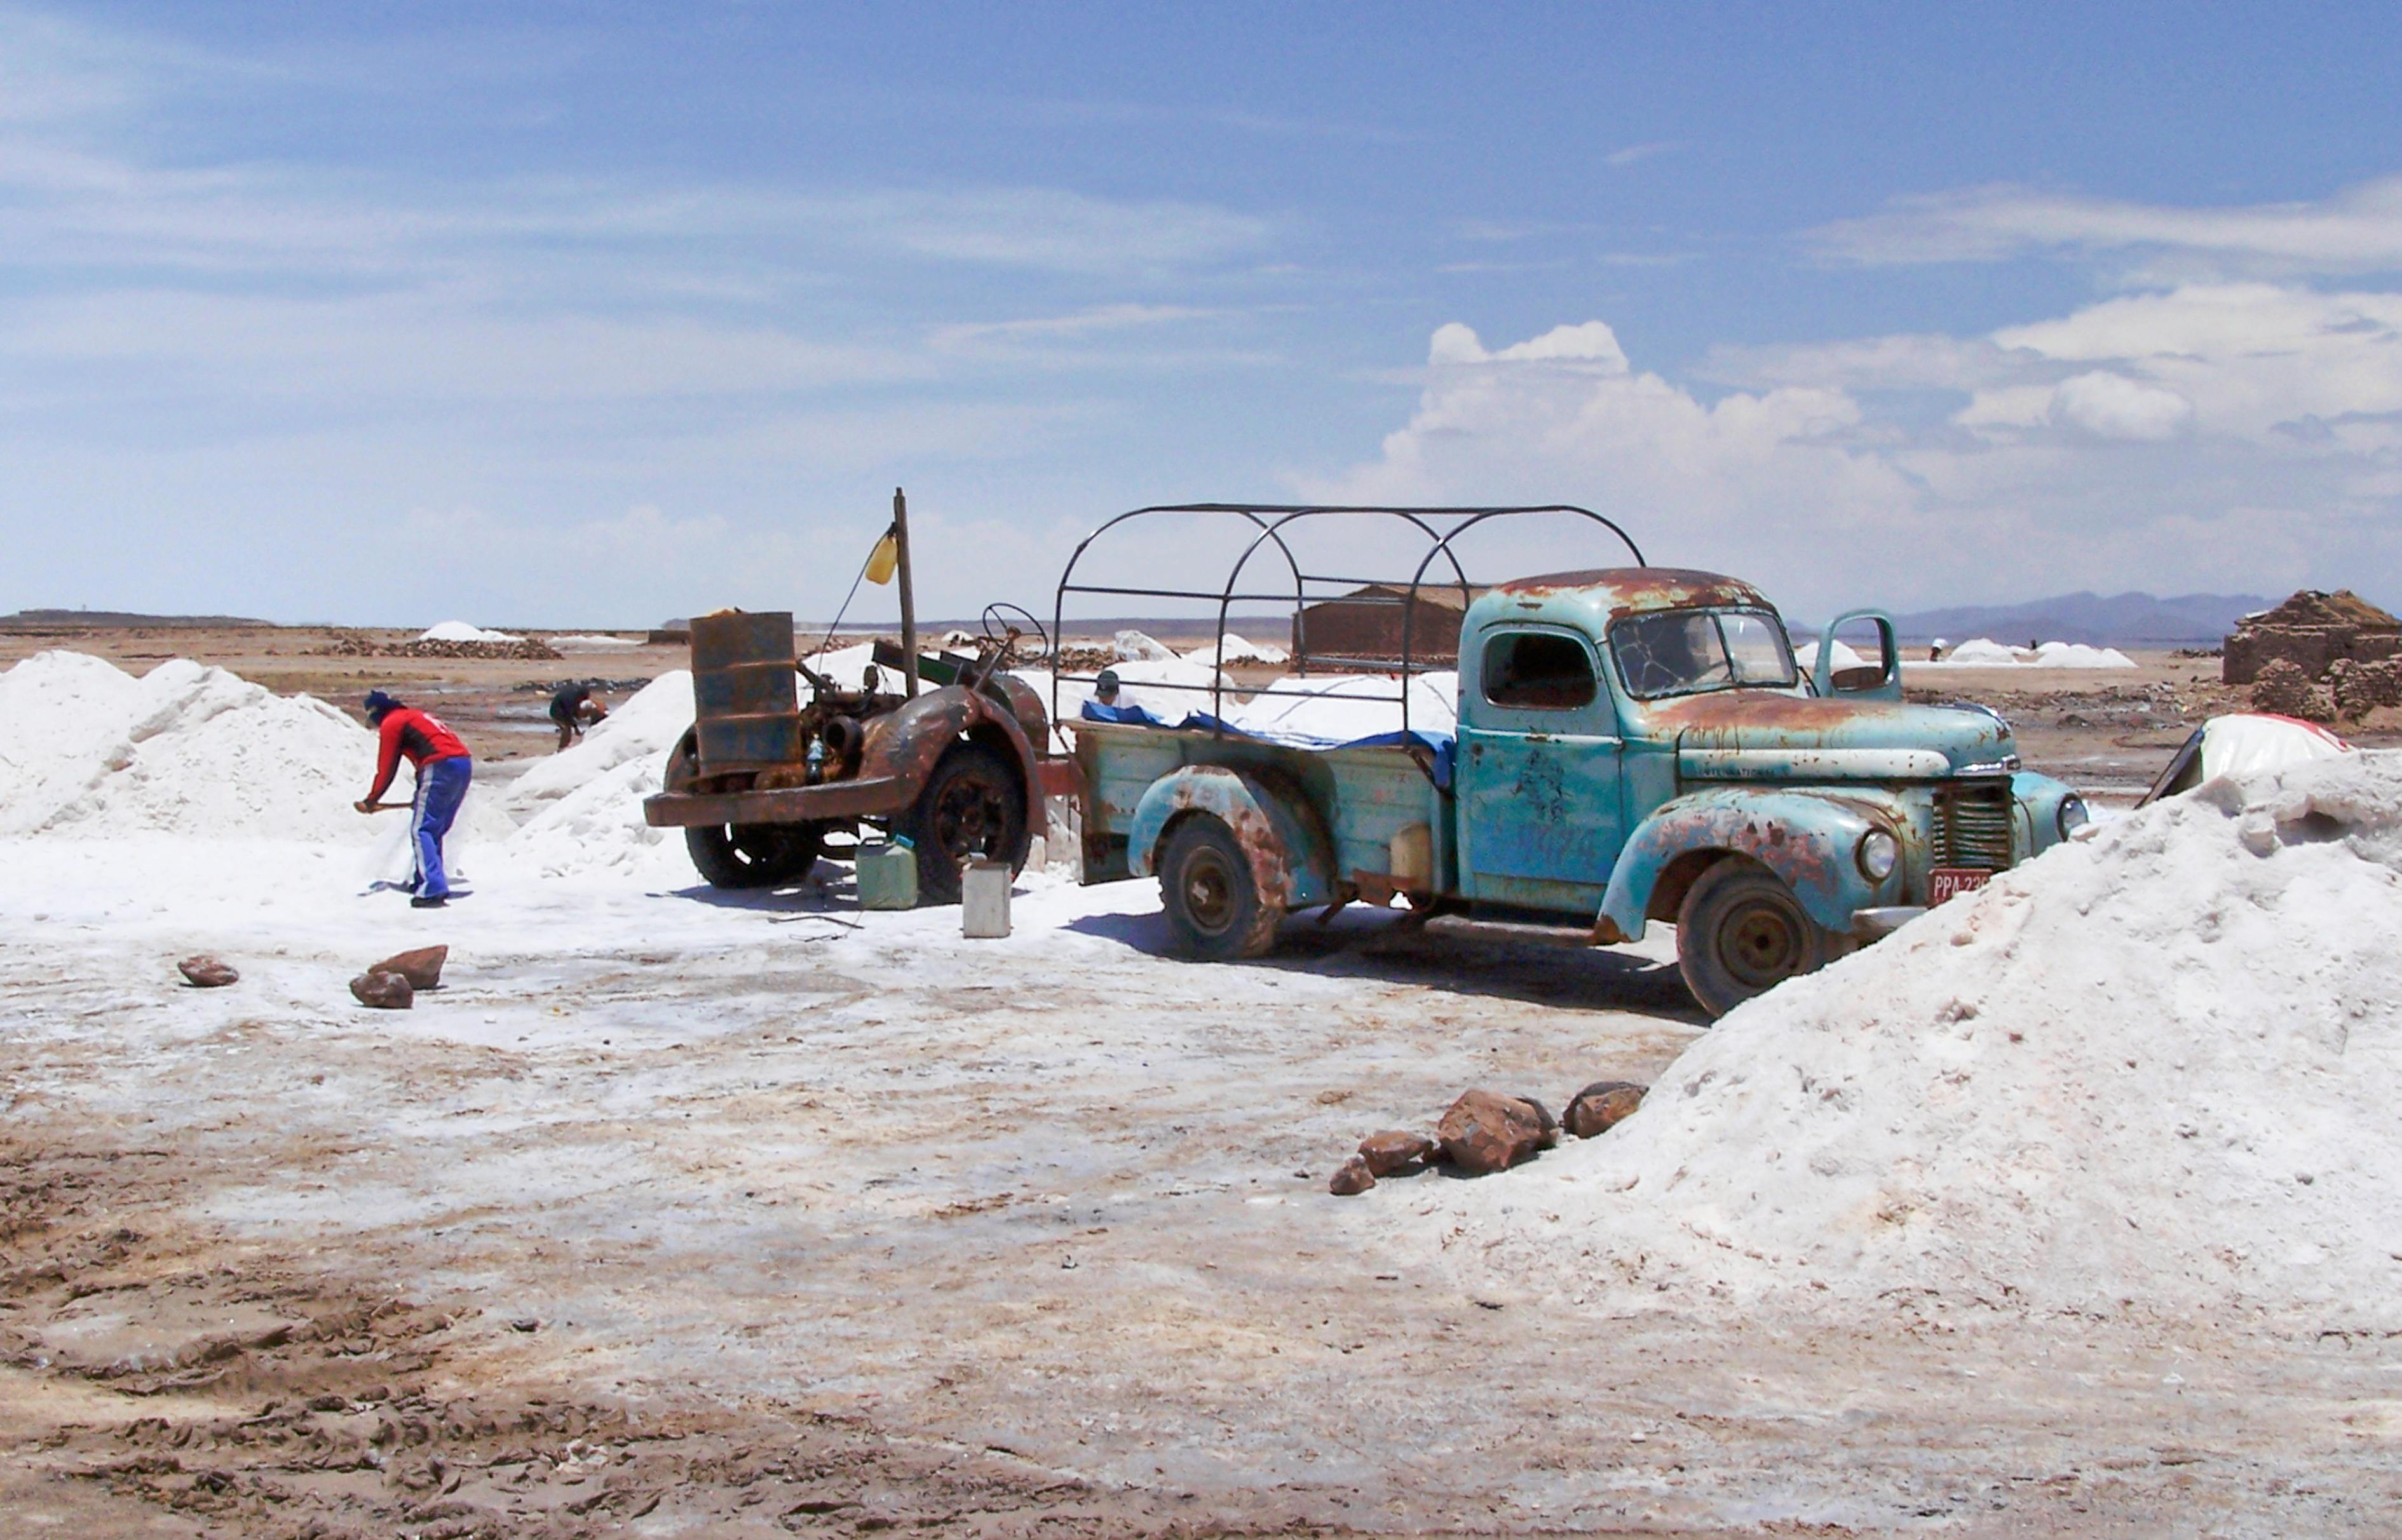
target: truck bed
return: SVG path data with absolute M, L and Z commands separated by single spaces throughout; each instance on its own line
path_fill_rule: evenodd
M 1128 876 L 1126 839 L 1138 805 L 1146 791 L 1162 777 L 1186 765 L 1220 766 L 1299 787 L 1304 804 L 1323 812 L 1341 878 L 1389 875 L 1393 835 L 1412 823 L 1425 823 L 1430 832 L 1436 873 L 1448 873 L 1451 859 L 1444 797 L 1432 781 L 1432 755 L 1423 747 L 1400 744 L 1307 749 L 1204 729 L 1108 723 L 1079 720 L 1061 723 L 1073 736 L 1084 784 L 1085 881 L 1092 884 Z

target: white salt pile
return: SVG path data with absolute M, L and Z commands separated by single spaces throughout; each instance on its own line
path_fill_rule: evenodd
M 349 804 L 366 789 L 374 768 L 374 736 L 329 706 L 310 697 L 281 697 L 222 669 L 177 658 L 136 681 L 96 657 L 51 651 L 22 661 L 0 679 L 0 737 L 16 770 L 0 800 L 0 833 L 105 837 L 142 832 L 170 832 L 213 837 L 256 836 L 368 843 L 379 831 Z
M 639 640 L 600 634 L 567 634 L 551 636 L 547 639 L 548 644 L 556 648 L 573 651 L 601 651 L 636 648 L 644 644 Z
M 49 651 L 19 663 L 0 681 L 0 834 L 105 838 L 145 833 L 369 845 L 389 834 L 392 825 L 354 812 L 351 803 L 366 790 L 375 768 L 376 736 L 333 707 L 309 696 L 282 696 L 219 667 L 175 658 L 136 681 L 98 657 Z M 472 793 L 461 821 L 462 838 L 505 830 Z M 406 764 L 396 795 L 407 794 Z
M 1857 651 L 1839 639 L 1833 645 L 1831 668 L 1837 670 L 1864 667 L 1867 661 Z M 1798 646 L 1793 653 L 1797 666 L 1802 674 L 1810 675 L 1815 668 L 1820 643 L 1814 640 Z
M 521 636 L 483 628 L 462 621 L 452 620 L 440 623 L 421 633 L 419 639 L 428 641 L 474 642 L 481 643 L 507 643 L 524 639 Z
M 1226 666 L 1248 664 L 1278 665 L 1288 662 L 1289 654 L 1285 650 L 1271 644 L 1252 642 L 1238 635 L 1227 633 L 1220 640 L 1183 653 L 1183 660 L 1207 667 L 1214 667 L 1222 662 Z
M 1941 659 L 1931 662 L 1911 661 L 1910 668 L 2021 667 L 2054 668 L 2135 668 L 2134 661 L 2119 650 L 2056 640 L 2033 648 L 2012 647 L 1981 638 L 1966 641 L 1950 650 Z
M 666 759 L 679 738 L 694 724 L 695 708 L 692 676 L 686 669 L 663 674 L 622 703 L 570 749 L 530 765 L 509 789 L 504 805 L 524 823 L 506 842 L 509 859 L 549 876 L 600 870 L 646 869 L 665 857 L 680 870 L 683 859 L 681 832 L 644 824 L 641 802 L 662 789 Z
M 1663 1073 L 1639 1113 L 1600 1140 L 1567 1146 L 1510 1176 L 1447 1189 L 1430 1214 L 1437 1244 L 1536 1288 L 1618 1308 L 1713 1298 L 1845 1305 L 1936 1294 L 1953 1303 L 2041 1311 L 2257 1313 L 2322 1327 L 2402 1328 L 2402 753 L 2356 754 L 2242 780 L 2218 778 L 2058 848 L 1818 974 L 1791 982 L 1730 1014 Z
M 1178 655 L 1163 643 L 1138 630 L 1128 629 L 1117 632 L 1113 639 L 1114 657 L 1121 662 L 1161 662 L 1175 661 Z

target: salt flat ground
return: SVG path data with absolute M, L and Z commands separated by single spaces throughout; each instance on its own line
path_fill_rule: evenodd
M 2041 1319 L 1896 1297 L 1870 1314 L 1746 1316 L 1700 1290 L 1579 1313 L 1495 1287 L 1429 1218 L 1440 1175 L 1332 1199 L 1324 1177 L 1361 1134 L 1426 1125 L 1470 1084 L 1562 1099 L 1587 1079 L 1649 1079 L 1702 1028 L 1675 977 L 1666 933 L 1627 953 L 1571 953 L 1397 933 L 1378 915 L 1292 928 L 1285 953 L 1261 965 L 1201 967 L 1163 957 L 1155 889 L 1028 881 L 1007 942 L 959 941 L 956 910 L 861 914 L 837 867 L 827 885 L 739 900 L 657 876 L 537 879 L 466 851 L 476 896 L 432 915 L 363 890 L 363 851 L 159 839 L 20 842 L 0 850 L 0 1506 L 21 1534 L 769 1534 L 911 1528 L 941 1533 L 1498 1532 L 2392 1533 L 2401 1514 L 2402 1349 L 2390 1342 L 2140 1314 Z M 367 960 L 435 940 L 453 947 L 446 986 L 404 1015 L 354 1007 L 344 983 Z M 171 964 L 206 950 L 242 969 L 232 989 L 186 989 Z

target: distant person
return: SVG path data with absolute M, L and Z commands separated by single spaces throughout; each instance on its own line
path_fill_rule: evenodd
M 570 681 L 559 687 L 551 699 L 548 715 L 558 728 L 559 739 L 556 751 L 563 751 L 580 738 L 587 727 L 606 719 L 608 713 L 605 704 L 596 696 L 591 686 L 587 682 Z
M 1949 646 L 1946 639 L 1938 638 L 1930 645 L 1927 662 L 1940 662 Z
M 405 754 L 416 770 L 411 828 L 413 869 L 407 885 L 414 908 L 443 908 L 451 893 L 444 863 L 443 844 L 472 781 L 473 762 L 462 740 L 437 718 L 377 689 L 366 695 L 363 708 L 379 735 L 379 759 L 374 785 L 366 798 L 353 805 L 362 813 L 375 812 L 394 777 L 399 760 Z
M 1103 706 L 1114 708 L 1119 704 L 1121 682 L 1114 670 L 1105 668 L 1097 676 L 1094 698 Z

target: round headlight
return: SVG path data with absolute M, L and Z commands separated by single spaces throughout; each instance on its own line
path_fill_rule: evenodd
M 2078 829 L 2087 824 L 2091 818 L 2090 811 L 2079 796 L 2072 793 L 2064 797 L 2059 804 L 2056 816 L 2056 823 L 2059 836 L 2065 839 Z
M 1857 862 L 1862 873 L 1873 882 L 1882 882 L 1893 873 L 1899 859 L 1899 845 L 1895 835 L 1881 827 L 1871 830 L 1861 837 L 1857 849 Z

